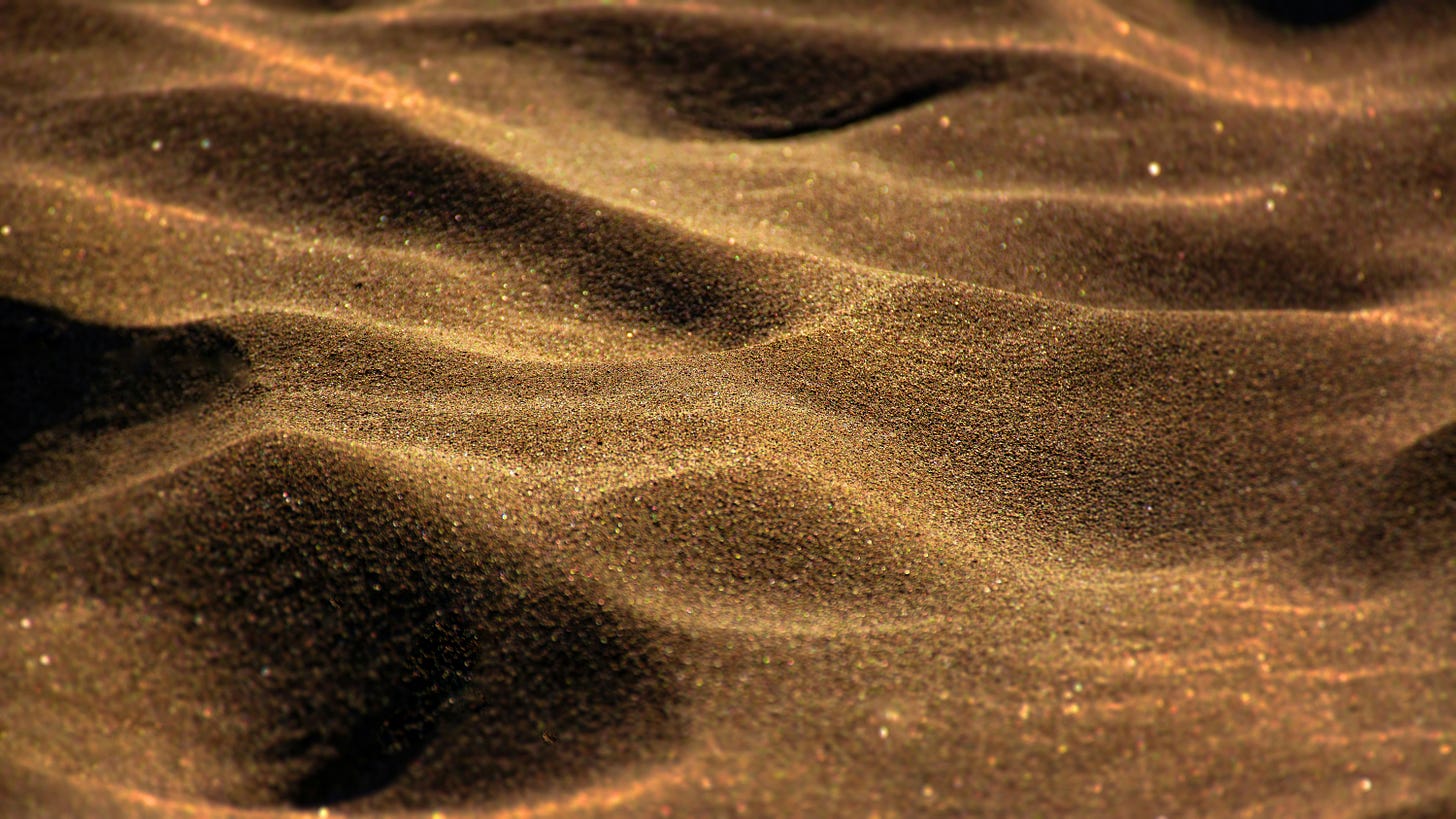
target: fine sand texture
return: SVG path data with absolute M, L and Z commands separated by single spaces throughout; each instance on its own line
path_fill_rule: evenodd
M 1434 2 L 1229 3 L 1210 0 L 724 0 L 718 3 L 413 0 L 0 0 L 0 817 L 1173 816 L 1442 818 L 1456 811 L 1456 10 Z

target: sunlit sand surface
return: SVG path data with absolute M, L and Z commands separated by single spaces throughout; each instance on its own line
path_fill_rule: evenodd
M 1239 5 L 1149 1 L 690 3 L 8 0 L 0 30 L 0 815 L 22 817 L 1062 816 L 1437 816 L 1456 814 L 1456 99 L 1456 14 L 1426 3 Z

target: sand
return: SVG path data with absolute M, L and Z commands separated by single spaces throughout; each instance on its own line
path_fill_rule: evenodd
M 668 2 L 0 1 L 0 814 L 8 816 L 1261 816 L 1436 817 L 1456 814 L 1456 8 L 1436 3 L 1222 3 L 1140 0 Z

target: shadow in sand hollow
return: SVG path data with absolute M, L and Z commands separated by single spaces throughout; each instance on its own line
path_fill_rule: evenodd
M 1371 517 L 1354 541 L 1338 556 L 1342 564 L 1356 566 L 1378 579 L 1394 578 L 1417 572 L 1426 573 L 1442 568 L 1456 569 L 1456 467 L 1456 423 L 1450 423 L 1428 434 L 1399 452 L 1378 484 Z
M 248 359 L 234 339 L 219 330 L 200 324 L 147 328 L 118 327 L 80 321 L 48 307 L 0 297 L 0 364 L 0 463 L 12 457 L 27 440 L 44 431 L 65 426 L 80 432 L 123 427 L 203 401 L 227 385 L 243 383 L 248 371 Z

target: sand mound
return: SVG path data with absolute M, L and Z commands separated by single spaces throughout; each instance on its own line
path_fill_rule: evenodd
M 456 789 L 476 799 L 509 793 L 527 784 L 587 770 L 613 757 L 637 758 L 644 744 L 672 733 L 673 684 L 651 630 L 607 608 L 545 567 L 522 564 L 507 539 L 459 526 L 412 498 L 412 489 L 361 454 L 317 441 L 270 434 L 227 448 L 157 481 L 21 521 L 28 551 L 10 555 L 5 589 L 29 608 L 47 611 L 29 640 L 64 639 L 113 612 L 141 632 L 131 642 L 162 634 L 182 641 L 161 656 L 130 659 L 147 680 L 168 680 L 182 668 L 210 683 L 173 704 L 181 719 L 158 722 L 151 713 L 115 708 L 99 728 L 104 741 L 82 745 L 46 732 L 51 719 L 75 716 L 45 712 L 11 720 L 13 730 L 38 736 L 67 767 L 108 770 L 123 783 L 175 792 L 177 787 L 104 754 L 127 740 L 103 735 L 136 721 L 180 744 L 211 744 L 217 768 L 192 771 L 182 792 L 243 803 L 326 804 L 367 795 L 395 783 L 394 801 L 440 800 Z M 102 658 L 67 657 L 66 675 L 95 675 Z M 477 760 L 469 766 L 431 764 L 442 749 Z
M 889 605 L 894 598 L 924 593 L 935 585 L 940 568 L 921 538 L 900 530 L 848 494 L 791 473 L 738 468 L 706 473 L 685 473 L 619 489 L 601 498 L 586 537 L 607 561 L 625 561 L 647 578 L 731 598 L 765 596 L 780 606 L 850 604 L 856 598 L 866 598 L 876 606 Z
M 551 284 L 641 316 L 644 321 L 737 338 L 775 325 L 790 302 L 763 291 L 756 280 L 766 273 L 764 261 L 728 265 L 701 242 L 639 217 L 605 214 L 596 203 L 555 189 L 507 167 L 411 130 L 400 122 L 360 108 L 301 101 L 234 88 L 116 96 L 82 102 L 37 116 L 54 138 L 35 145 L 104 162 L 102 174 L 149 198 L 208 210 L 223 208 L 271 224 L 275 229 L 324 228 L 373 244 L 406 245 L 411 242 L 487 264 L 527 264 Z

